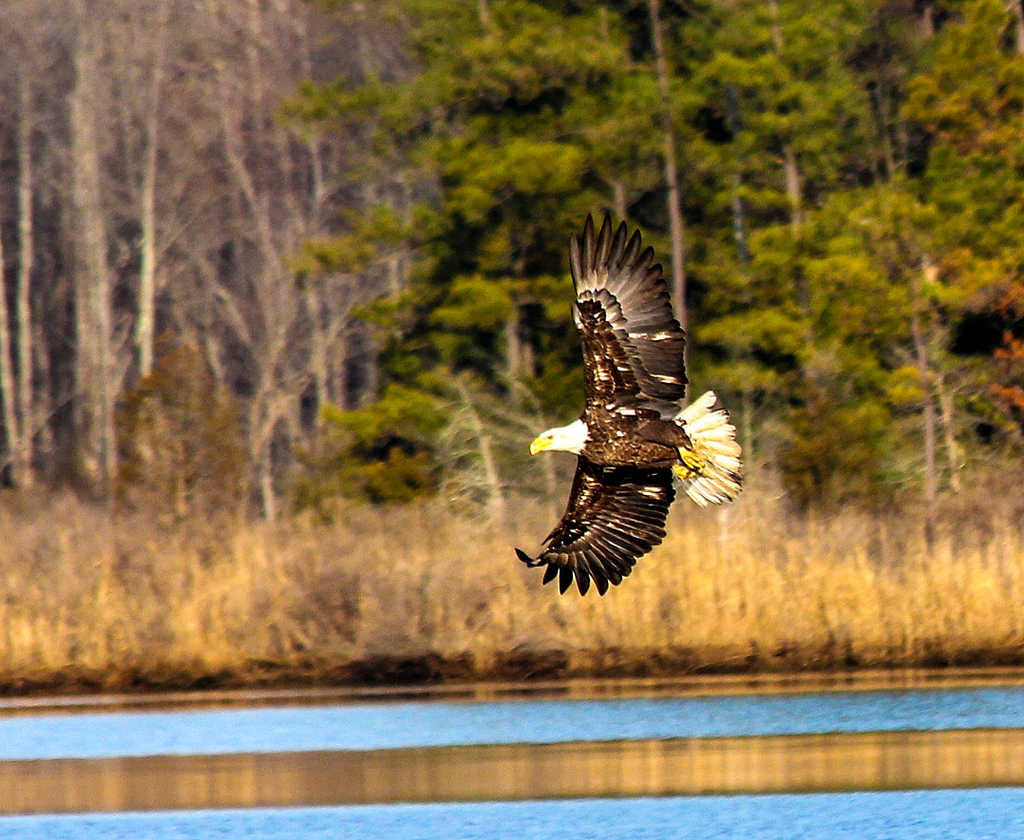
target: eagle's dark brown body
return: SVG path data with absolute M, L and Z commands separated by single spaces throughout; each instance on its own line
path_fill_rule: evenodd
M 680 462 L 678 447 L 688 447 L 690 442 L 683 429 L 673 423 L 662 420 L 655 416 L 621 418 L 620 422 L 612 423 L 607 415 L 612 414 L 600 406 L 584 413 L 582 418 L 588 427 L 588 438 L 581 455 L 596 464 L 611 466 L 624 466 L 654 468 L 669 468 Z

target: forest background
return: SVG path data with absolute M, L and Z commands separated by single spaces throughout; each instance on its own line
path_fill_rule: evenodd
M 0 679 L 7 688 L 184 685 L 293 679 L 362 680 L 1024 662 L 1024 7 L 1019 0 L 435 0 L 71 0 L 58 16 L 46 0 L 6 0 L 0 18 L 8 46 L 0 57 L 0 417 L 2 432 Z M 605 599 L 558 598 L 513 559 L 512 542 L 536 543 L 558 516 L 573 462 L 527 456 L 533 434 L 579 413 L 582 382 L 565 247 L 588 213 L 606 210 L 640 228 L 663 262 L 689 339 L 688 368 L 697 393 L 712 386 L 732 412 L 745 453 L 747 492 L 735 506 L 708 513 L 676 506 L 669 540 Z

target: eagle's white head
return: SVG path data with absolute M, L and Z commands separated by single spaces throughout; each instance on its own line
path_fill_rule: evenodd
M 566 426 L 553 428 L 541 434 L 531 443 L 530 450 L 532 455 L 547 450 L 566 451 L 579 454 L 582 450 L 587 440 L 588 429 L 582 419 L 578 419 Z

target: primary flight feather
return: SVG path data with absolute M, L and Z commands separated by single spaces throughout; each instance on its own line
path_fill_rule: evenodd
M 579 457 L 566 511 L 535 557 L 517 548 L 515 553 L 529 566 L 547 566 L 543 583 L 557 579 L 563 594 L 575 580 L 581 595 L 593 584 L 602 595 L 629 574 L 637 559 L 664 540 L 666 516 L 675 496 L 676 479 L 688 496 L 701 506 L 733 500 L 740 491 L 740 449 L 726 410 L 713 408 L 717 397 L 709 391 L 683 409 L 687 382 L 684 363 L 685 334 L 673 314 L 666 284 L 651 248 L 642 249 L 639 231 L 628 237 L 624 221 L 614 233 L 607 214 L 596 237 L 592 217 L 588 216 L 582 238 L 571 237 L 570 265 L 576 296 L 573 316 L 581 338 L 585 377 L 585 411 L 570 425 L 545 431 L 531 443 L 531 454 L 550 449 L 573 452 Z

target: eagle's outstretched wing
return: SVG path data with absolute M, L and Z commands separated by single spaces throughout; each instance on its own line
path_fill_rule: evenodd
M 659 264 L 653 264 L 653 250 L 649 247 L 641 251 L 641 237 L 637 230 L 628 241 L 626 224 L 621 222 L 613 237 L 610 216 L 605 216 L 599 233 L 595 238 L 593 218 L 588 215 L 582 238 L 572 237 L 570 243 L 570 265 L 577 298 L 574 316 L 582 338 L 588 407 L 594 403 L 652 408 L 665 418 L 674 417 L 684 396 L 687 382 L 684 359 L 685 334 L 673 314 L 667 287 Z
M 529 566 L 548 565 L 543 582 L 547 583 L 558 577 L 560 590 L 563 594 L 575 579 L 581 595 L 586 593 L 592 580 L 602 596 L 610 585 L 618 585 L 631 571 L 637 559 L 664 540 L 666 515 L 675 496 L 671 469 L 599 466 L 579 456 L 566 513 L 545 541 L 543 551 L 535 558 L 516 548 L 518 557 Z

